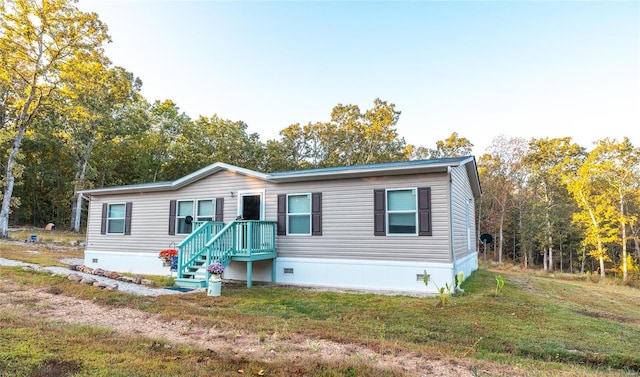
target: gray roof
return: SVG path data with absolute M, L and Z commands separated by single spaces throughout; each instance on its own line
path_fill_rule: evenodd
M 465 165 L 474 194 L 479 197 L 481 193 L 480 185 L 475 158 L 472 156 L 395 162 L 347 166 L 290 171 L 271 173 L 263 173 L 220 162 L 215 163 L 174 181 L 160 182 L 102 188 L 81 191 L 82 194 L 91 196 L 121 193 L 166 191 L 178 189 L 222 170 L 230 171 L 240 174 L 275 183 L 298 182 L 348 178 L 399 175 L 441 172 L 446 172 L 449 168 Z

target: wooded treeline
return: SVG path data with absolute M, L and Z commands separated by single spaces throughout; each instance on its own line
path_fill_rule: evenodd
M 245 122 L 222 119 L 215 114 L 191 119 L 170 100 L 150 102 L 141 95 L 142 81 L 123 67 L 112 66 L 102 47 L 110 40 L 106 28 L 95 14 L 81 13 L 71 0 L 0 0 L 0 130 L 3 204 L 0 213 L 0 234 L 7 237 L 9 224 L 42 226 L 51 221 L 59 227 L 80 231 L 86 204 L 77 192 L 89 188 L 173 180 L 218 161 L 266 172 L 467 155 L 471 154 L 473 143 L 454 132 L 448 139 L 436 142 L 433 148 L 408 144 L 395 129 L 401 113 L 393 104 L 376 98 L 371 108 L 362 111 L 358 106 L 339 104 L 332 109 L 329 121 L 290 125 L 280 132 L 280 138 L 263 142 L 258 133 L 249 133 Z M 491 233 L 496 241 L 490 245 L 490 257 L 498 261 L 509 259 L 528 267 L 543 266 L 546 270 L 617 272 L 626 277 L 638 277 L 637 263 L 640 258 L 637 217 L 640 206 L 640 151 L 627 140 L 601 140 L 589 151 L 568 138 L 528 140 L 498 137 L 477 162 L 484 195 L 477 203 L 479 233 Z

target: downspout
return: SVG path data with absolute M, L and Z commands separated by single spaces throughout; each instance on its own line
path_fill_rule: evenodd
M 449 215 L 450 243 L 451 259 L 453 267 L 452 272 L 453 272 L 451 277 L 455 287 L 455 278 L 457 273 L 456 258 L 454 244 L 454 235 L 453 202 L 453 193 L 451 168 L 449 165 L 447 168 L 447 172 L 449 180 Z

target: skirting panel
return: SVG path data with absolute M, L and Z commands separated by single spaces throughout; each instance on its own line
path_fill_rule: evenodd
M 452 280 L 454 266 L 450 263 L 426 263 L 358 260 L 336 260 L 289 258 L 278 258 L 276 264 L 276 279 L 277 283 L 341 288 L 372 291 L 389 291 L 421 293 L 437 293 L 436 284 L 441 287 Z M 422 279 L 425 269 L 431 278 L 430 284 L 426 287 Z
M 120 252 L 95 251 L 85 250 L 84 265 L 93 268 L 100 268 L 105 270 L 129 273 L 137 274 L 160 275 L 169 275 L 169 267 L 163 267 L 162 260 L 158 258 L 158 253 L 152 253 Z
M 335 260 L 280 257 L 276 259 L 276 283 L 373 291 L 389 291 L 421 293 L 437 293 L 436 285 L 441 288 L 447 283 L 453 281 L 455 274 L 459 271 L 464 271 L 466 278 L 477 269 L 477 252 L 456 261 L 455 266 L 450 263 L 378 261 L 360 260 Z M 84 264 L 89 267 L 121 272 L 155 275 L 169 275 L 168 268 L 163 266 L 156 253 L 141 253 L 92 251 L 86 250 Z M 253 280 L 258 281 L 271 281 L 272 260 L 253 262 Z M 246 262 L 232 262 L 225 272 L 224 278 L 242 280 L 246 280 Z M 422 279 L 425 270 L 430 276 L 430 284 L 426 287 Z

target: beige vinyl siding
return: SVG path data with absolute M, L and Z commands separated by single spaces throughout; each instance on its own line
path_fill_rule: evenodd
M 88 251 L 141 252 L 156 253 L 184 239 L 186 235 L 168 236 L 169 202 L 173 200 L 224 198 L 224 223 L 232 222 L 237 216 L 238 191 L 265 190 L 265 219 L 275 221 L 277 217 L 277 195 L 322 192 L 322 236 L 298 235 L 277 236 L 276 248 L 279 256 L 284 257 L 410 261 L 425 262 L 451 262 L 449 231 L 449 181 L 447 173 L 423 174 L 301 182 L 275 184 L 229 171 L 220 171 L 177 190 L 158 192 L 92 196 L 89 210 Z M 373 194 L 375 189 L 395 189 L 431 187 L 432 222 L 432 236 L 374 236 L 374 203 Z M 102 203 L 122 202 L 133 202 L 131 235 L 100 235 L 100 223 Z
M 282 257 L 305 257 L 314 258 L 415 261 L 450 262 L 450 251 L 448 232 L 448 181 L 446 173 L 418 175 L 335 180 L 282 184 L 272 190 L 267 191 L 267 219 L 276 219 L 276 198 L 278 194 L 313 192 L 322 192 L 322 236 L 277 236 L 277 254 Z M 374 236 L 374 203 L 373 194 L 375 189 L 417 188 L 418 187 L 431 187 L 433 236 Z
M 465 166 L 451 167 L 452 189 L 452 200 L 453 246 L 455 251 L 456 259 L 458 259 L 475 252 L 476 244 L 475 207 L 475 203 Z M 469 212 L 471 248 L 469 248 L 467 236 L 467 203 L 470 198 L 471 201 Z
M 142 252 L 157 253 L 161 250 L 177 244 L 185 238 L 185 234 L 168 235 L 169 219 L 169 204 L 171 200 L 190 200 L 220 198 L 224 197 L 224 222 L 230 222 L 236 218 L 237 196 L 231 198 L 231 190 L 235 193 L 240 190 L 259 188 L 265 187 L 266 183 L 261 180 L 226 171 L 222 171 L 177 190 L 159 192 L 92 196 L 89 209 L 89 226 L 87 232 L 87 250 L 92 251 Z M 129 201 L 133 202 L 132 212 L 131 235 L 100 235 L 100 224 L 102 203 L 124 202 Z

